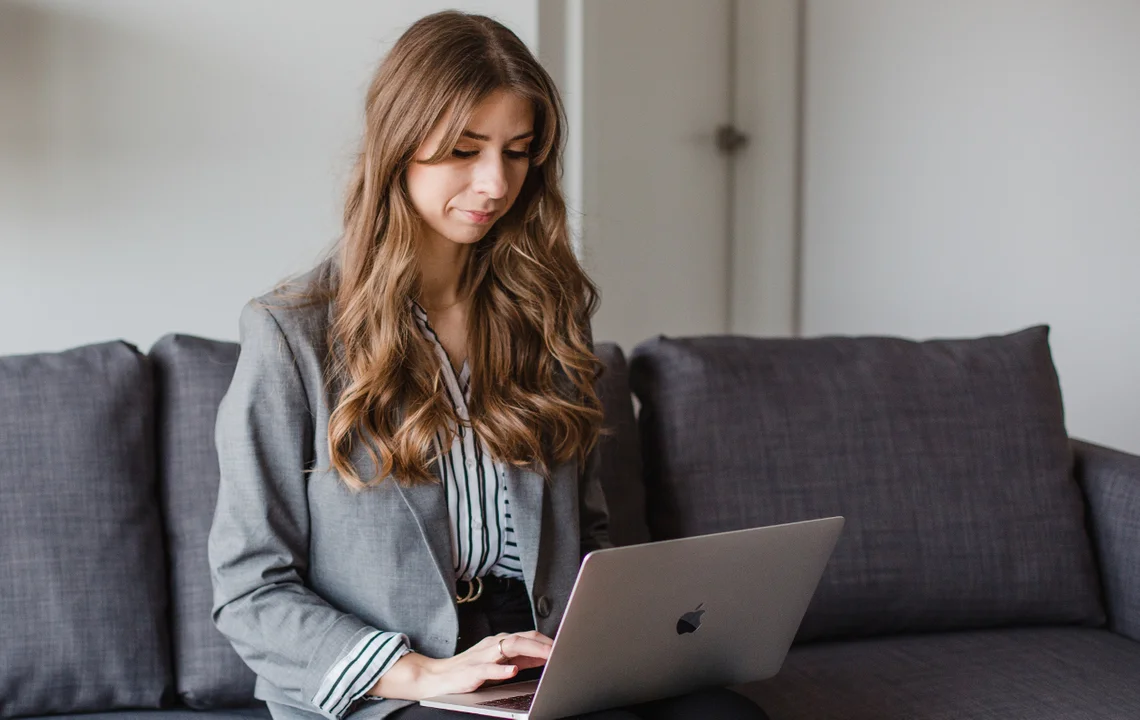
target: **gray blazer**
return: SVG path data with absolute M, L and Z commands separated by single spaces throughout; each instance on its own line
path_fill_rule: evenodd
M 327 671 L 373 628 L 407 633 L 413 650 L 433 658 L 454 656 L 458 632 L 455 573 L 451 553 L 449 520 L 441 483 L 405 489 L 388 480 L 375 489 L 353 494 L 328 467 L 327 429 L 333 395 L 322 372 L 329 308 L 286 308 L 279 300 L 271 310 L 247 303 L 240 317 L 241 351 L 233 380 L 219 407 L 215 435 L 221 475 L 217 505 L 207 547 L 213 583 L 213 621 L 256 674 L 255 696 L 268 702 L 275 718 L 312 718 L 324 714 L 311 701 Z M 591 550 L 609 546 L 606 507 L 595 469 L 596 451 L 581 472 L 576 461 L 557 466 L 548 486 L 537 473 L 511 467 L 506 474 L 520 554 L 537 630 L 553 638 L 557 631 L 583 556 Z M 412 702 L 388 699 L 359 704 L 352 717 L 382 718 Z M 373 470 L 363 450 L 350 457 L 364 477 Z M 257 300 L 274 305 L 268 295 Z

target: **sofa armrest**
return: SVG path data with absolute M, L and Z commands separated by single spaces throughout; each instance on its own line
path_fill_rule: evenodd
M 1140 457 L 1079 440 L 1073 440 L 1077 479 L 1083 488 L 1091 518 L 1091 533 L 1099 560 L 1110 629 L 1140 642 Z

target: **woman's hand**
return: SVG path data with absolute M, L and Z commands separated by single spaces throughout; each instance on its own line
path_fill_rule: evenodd
M 418 700 L 436 695 L 471 692 L 486 684 L 491 685 L 507 681 L 516 675 L 518 671 L 544 665 L 549 656 L 553 640 L 535 630 L 521 633 L 502 633 L 484 638 L 467 650 L 450 658 L 434 659 L 412 652 L 405 654 L 390 668 L 368 692 L 369 695 L 398 699 Z M 502 643 L 502 656 L 500 652 L 500 639 Z

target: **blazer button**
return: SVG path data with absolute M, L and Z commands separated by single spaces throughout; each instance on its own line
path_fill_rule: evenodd
M 547 596 L 543 595 L 538 597 L 536 605 L 536 611 L 539 616 L 545 618 L 551 614 L 551 603 Z

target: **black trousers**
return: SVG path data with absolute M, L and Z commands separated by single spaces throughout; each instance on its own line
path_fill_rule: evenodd
M 767 715 L 752 700 L 725 688 L 714 688 L 625 707 L 599 711 L 577 717 L 587 720 L 767 720 Z M 478 601 L 459 605 L 459 633 L 457 653 L 466 650 L 485 637 L 502 632 L 512 633 L 535 630 L 528 596 L 524 582 L 487 576 L 484 592 Z M 425 707 L 417 704 L 402 709 L 390 716 L 395 720 L 470 720 L 478 716 L 460 712 Z M 543 667 L 520 671 L 512 681 L 532 680 L 540 677 Z

